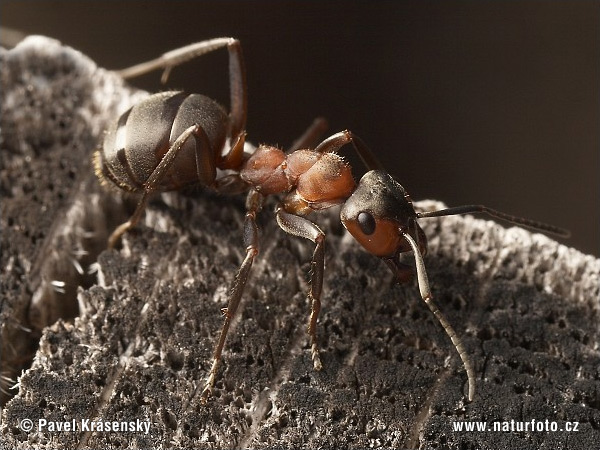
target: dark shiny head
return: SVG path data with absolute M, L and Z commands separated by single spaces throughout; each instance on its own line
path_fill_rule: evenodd
M 424 250 L 425 244 L 425 236 L 416 222 L 417 216 L 409 196 L 403 187 L 386 172 L 379 170 L 373 170 L 366 173 L 361 179 L 356 189 L 343 205 L 340 215 L 341 220 L 344 226 L 363 247 L 370 253 L 380 257 L 387 258 L 393 257 L 400 253 L 411 250 L 400 230 L 410 233 Z

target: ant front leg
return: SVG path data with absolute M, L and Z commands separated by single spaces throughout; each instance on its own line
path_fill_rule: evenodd
M 317 225 L 305 218 L 285 212 L 281 206 L 276 209 L 277 222 L 281 229 L 290 234 L 310 240 L 316 244 L 311 263 L 311 271 L 312 275 L 308 297 L 311 303 L 311 311 L 307 331 L 311 341 L 311 354 L 315 371 L 322 370 L 322 365 L 320 359 L 317 341 L 316 330 L 316 325 L 321 305 L 321 295 L 323 282 L 324 268 L 324 252 L 325 234 Z
M 352 146 L 361 159 L 363 163 L 368 170 L 383 170 L 383 166 L 362 139 L 352 132 L 346 129 L 345 131 L 339 132 L 322 141 L 314 150 L 319 153 L 336 152 L 344 146 L 348 144 L 352 144 Z
M 108 243 L 108 248 L 114 248 L 120 237 L 128 230 L 133 227 L 138 223 L 147 204 L 149 195 L 156 191 L 158 186 L 187 140 L 192 136 L 195 136 L 202 141 L 202 147 L 206 148 L 210 148 L 210 144 L 204 130 L 198 125 L 193 125 L 185 130 L 173 143 L 167 152 L 145 182 L 143 186 L 144 191 L 136 209 L 129 220 L 116 228 L 109 238 Z M 201 155 L 196 155 L 198 169 L 199 173 L 203 169 L 198 161 Z
M 227 307 L 222 310 L 224 317 L 224 321 L 220 335 L 213 356 L 213 362 L 203 390 L 201 396 L 201 402 L 206 403 L 207 399 L 211 392 L 214 385 L 224 345 L 231 322 L 235 316 L 254 260 L 259 251 L 259 247 L 258 228 L 256 222 L 256 214 L 261 210 L 263 198 L 256 190 L 251 190 L 248 194 L 246 202 L 246 207 L 247 211 L 244 222 L 243 237 L 243 241 L 246 248 L 246 255 L 235 278 L 233 287 L 229 298 Z

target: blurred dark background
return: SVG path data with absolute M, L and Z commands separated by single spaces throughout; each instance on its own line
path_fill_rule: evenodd
M 232 35 L 242 41 L 248 72 L 249 106 L 248 132 L 250 141 L 288 146 L 318 115 L 328 117 L 331 133 L 347 128 L 361 136 L 415 199 L 436 198 L 450 205 L 481 203 L 507 212 L 569 228 L 573 235 L 566 243 L 588 253 L 600 255 L 599 152 L 600 96 L 600 3 L 569 1 L 456 2 L 282 1 L 97 1 L 93 2 L 51 1 L 1 2 L 1 25 L 30 34 L 41 34 L 55 38 L 83 52 L 103 67 L 117 69 L 156 57 L 163 52 L 206 38 Z M 227 55 L 224 50 L 174 69 L 167 87 L 205 93 L 228 105 Z M 159 72 L 134 80 L 135 85 L 151 91 L 162 90 Z

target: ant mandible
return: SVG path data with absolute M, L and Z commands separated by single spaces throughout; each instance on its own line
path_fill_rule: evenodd
M 324 253 L 325 233 L 306 216 L 342 203 L 340 218 L 343 225 L 368 252 L 381 258 L 391 269 L 398 282 L 409 282 L 413 277 L 413 268 L 398 261 L 400 253 L 413 252 L 420 294 L 451 340 L 461 359 L 468 377 L 468 401 L 473 400 L 475 389 L 474 371 L 460 338 L 433 302 L 423 259 L 427 249 L 426 237 L 416 220 L 423 218 L 472 213 L 485 213 L 498 219 L 561 236 L 569 236 L 568 231 L 554 226 L 506 214 L 481 205 L 469 205 L 428 212 L 417 212 L 404 188 L 387 173 L 360 139 L 350 131 L 339 132 L 324 140 L 313 149 L 306 149 L 321 133 L 322 123 L 317 121 L 287 152 L 273 146 L 261 145 L 252 153 L 244 150 L 247 110 L 246 75 L 240 42 L 232 38 L 216 38 L 189 45 L 167 53 L 156 59 L 119 71 L 123 78 L 134 77 L 156 69 L 163 69 L 163 82 L 173 67 L 198 56 L 226 47 L 229 54 L 230 114 L 215 101 L 203 95 L 172 91 L 154 94 L 125 112 L 106 133 L 102 149 L 95 151 L 94 162 L 96 174 L 104 184 L 112 184 L 126 191 L 142 194 L 136 209 L 129 220 L 118 227 L 109 238 L 108 247 L 113 248 L 123 233 L 138 224 L 151 193 L 159 191 L 175 191 L 191 185 L 199 185 L 227 194 L 248 192 L 243 230 L 246 255 L 237 273 L 224 315 L 224 323 L 214 351 L 213 362 L 200 398 L 205 402 L 214 384 L 229 326 L 238 308 L 253 262 L 259 251 L 259 241 L 256 217 L 267 195 L 283 194 L 283 199 L 275 209 L 277 223 L 283 231 L 312 241 L 315 245 L 311 263 L 312 277 L 308 294 L 311 307 L 307 330 L 311 345 L 311 354 L 315 370 L 322 369 L 317 342 L 316 325 L 320 309 L 324 269 Z M 369 170 L 356 185 L 349 166 L 336 152 L 347 144 L 351 144 Z M 217 177 L 217 169 L 230 169 L 227 175 Z

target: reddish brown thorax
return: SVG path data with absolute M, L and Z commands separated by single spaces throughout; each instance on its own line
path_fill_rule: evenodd
M 312 211 L 324 209 L 343 202 L 348 198 L 355 188 L 355 183 L 350 167 L 341 156 L 331 152 L 322 153 L 311 150 L 297 150 L 290 154 L 286 154 L 280 149 L 271 146 L 261 145 L 249 159 L 245 162 L 240 171 L 240 177 L 263 195 L 282 193 L 288 193 L 283 202 L 285 211 L 299 215 L 305 215 Z

